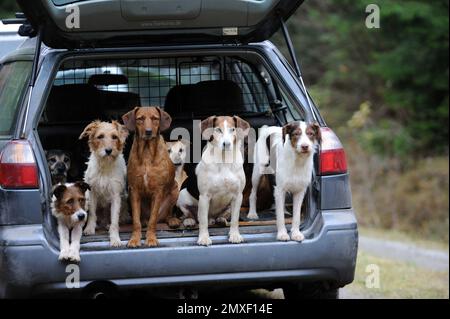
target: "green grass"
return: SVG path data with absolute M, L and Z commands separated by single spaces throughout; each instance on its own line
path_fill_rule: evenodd
M 449 299 L 449 275 L 448 271 L 443 272 L 433 271 L 410 264 L 380 258 L 372 256 L 360 250 L 358 256 L 356 273 L 354 282 L 346 288 L 354 296 L 361 298 L 384 298 L 393 299 L 397 298 L 414 299 Z M 366 272 L 366 267 L 371 264 L 378 265 L 380 270 L 380 289 L 370 289 L 366 288 L 366 279 L 369 273 Z

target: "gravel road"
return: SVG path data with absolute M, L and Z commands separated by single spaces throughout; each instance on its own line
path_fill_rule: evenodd
M 360 236 L 359 243 L 360 249 L 372 255 L 388 259 L 404 262 L 409 262 L 421 267 L 436 271 L 444 271 L 449 269 L 449 253 L 439 250 L 423 248 L 413 244 L 406 244 L 408 243 L 380 239 L 371 237 Z

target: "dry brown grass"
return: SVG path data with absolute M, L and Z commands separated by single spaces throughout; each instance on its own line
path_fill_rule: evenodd
M 449 236 L 449 157 L 426 158 L 405 166 L 398 158 L 388 159 L 369 154 L 360 148 L 359 144 L 349 139 L 345 145 L 347 153 L 352 186 L 353 202 L 360 224 L 366 226 L 404 231 L 416 235 L 448 242 Z

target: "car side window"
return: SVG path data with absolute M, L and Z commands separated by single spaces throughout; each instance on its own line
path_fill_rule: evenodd
M 0 115 L 1 113 L 0 122 L 0 135 L 8 135 L 12 132 L 17 114 L 17 110 L 21 100 L 21 98 L 25 91 L 31 71 L 32 63 L 28 61 L 18 61 L 5 64 L 0 67 Z

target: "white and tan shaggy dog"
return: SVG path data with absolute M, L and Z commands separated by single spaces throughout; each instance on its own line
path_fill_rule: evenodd
M 110 225 L 109 229 L 110 241 L 110 245 L 114 247 L 118 247 L 122 244 L 119 234 L 119 221 L 122 208 L 125 204 L 124 198 L 126 193 L 126 164 L 122 153 L 128 133 L 127 129 L 116 121 L 106 122 L 94 121 L 87 126 L 80 136 L 80 139 L 88 137 L 88 144 L 91 152 L 84 178 L 91 188 L 89 195 L 89 218 L 84 233 L 86 235 L 94 235 L 97 225 L 97 214 L 99 210 L 105 210 L 110 213 Z
M 239 231 L 239 218 L 242 199 L 242 194 L 246 181 L 243 167 L 244 159 L 241 150 L 241 141 L 248 133 L 250 126 L 247 122 L 236 116 L 232 117 L 219 117 L 213 116 L 201 122 L 201 129 L 202 135 L 208 142 L 202 154 L 202 159 L 195 168 L 196 182 L 189 184 L 190 175 L 188 179 L 188 187 L 181 190 L 177 205 L 187 218 L 184 222 L 191 220 L 192 216 L 197 217 L 199 224 L 199 230 L 198 245 L 208 246 L 212 244 L 208 231 L 209 219 L 214 219 L 222 216 L 229 211 L 231 215 L 231 219 L 229 235 L 229 243 L 240 243 L 244 240 Z M 194 184 L 196 187 L 189 187 Z M 195 197 L 196 192 L 199 198 Z
M 60 241 L 60 249 L 59 260 L 68 260 L 74 262 L 80 262 L 80 257 L 79 251 L 80 249 L 80 242 L 82 235 L 82 229 L 85 224 L 87 217 L 86 208 L 87 210 L 86 193 L 90 186 L 84 182 L 77 182 L 73 184 L 58 184 L 54 187 L 51 207 L 53 216 L 57 219 L 58 225 L 58 230 Z
M 281 241 L 289 241 L 287 240 L 302 241 L 305 236 L 300 232 L 301 208 L 304 197 L 312 178 L 314 166 L 313 159 L 316 147 L 321 143 L 321 132 L 318 123 L 308 124 L 302 121 L 298 121 L 289 123 L 283 127 L 264 127 L 260 129 L 260 135 L 255 146 L 254 159 L 255 160 L 252 176 L 252 191 L 250 197 L 250 207 L 248 217 L 250 219 L 258 219 L 256 209 L 257 191 L 261 175 L 269 173 L 269 163 L 275 171 L 276 186 L 274 188 L 274 193 L 276 209 L 277 229 L 277 239 Z M 293 214 L 292 221 L 291 234 L 290 237 L 286 229 L 284 216 L 285 210 L 285 197 L 288 192 L 292 194 L 293 198 Z

